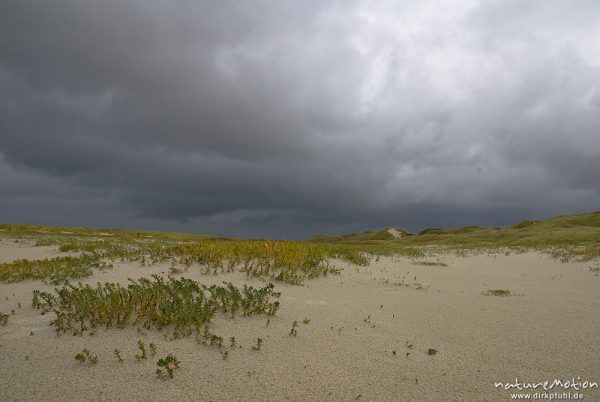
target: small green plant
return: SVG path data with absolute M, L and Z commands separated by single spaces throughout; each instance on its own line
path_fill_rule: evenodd
M 154 343 L 150 343 L 149 345 L 151 356 L 153 357 L 155 356 L 157 352 L 157 348 L 155 344 Z
M 217 345 L 218 347 L 222 347 L 223 342 L 223 338 L 220 336 L 213 334 L 210 338 L 210 345 Z
M 257 340 L 256 345 L 253 345 L 252 348 L 253 350 L 258 351 L 261 349 L 262 342 L 263 342 L 261 338 L 257 338 Z
M 173 379 L 173 374 L 174 370 L 179 368 L 179 362 L 176 357 L 171 354 L 163 358 L 158 360 L 157 364 L 158 368 L 156 373 L 159 377 L 162 375 L 163 369 L 167 371 L 169 378 Z
M 307 325 L 308 324 L 310 323 L 310 319 L 305 317 L 303 320 L 303 324 Z
M 298 325 L 298 322 L 296 321 L 294 321 L 292 325 L 292 327 L 290 331 L 289 336 L 295 336 L 297 335 L 297 331 L 296 329 Z
M 123 361 L 124 361 L 122 357 L 119 349 L 114 349 L 113 353 L 117 359 L 117 360 L 119 363 L 123 363 Z
M 140 351 L 140 353 L 135 356 L 138 361 L 140 361 L 143 359 L 147 359 L 147 355 L 145 347 L 145 343 L 141 340 L 138 340 L 137 344 Z
M 93 365 L 97 364 L 98 358 L 97 360 L 97 355 L 92 355 L 89 351 L 88 349 L 83 349 L 81 352 L 75 355 L 75 360 L 82 363 L 87 362 L 91 365 Z
M 236 343 L 236 339 L 233 335 L 229 340 L 230 340 L 230 345 L 231 347 L 235 347 Z
M 228 351 L 224 351 L 222 354 L 222 356 L 223 360 L 227 360 L 229 356 Z
M 8 322 L 9 315 L 4 313 L 0 312 L 0 326 L 6 326 Z
M 483 292 L 482 293 L 483 295 L 488 296 L 495 296 L 504 297 L 511 296 L 515 295 L 509 290 L 505 289 L 490 289 Z

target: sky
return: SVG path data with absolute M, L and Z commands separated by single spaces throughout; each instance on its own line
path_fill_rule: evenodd
M 0 222 L 185 231 L 225 236 L 303 239 L 315 233 L 341 233 L 395 226 L 415 232 L 428 227 L 505 226 L 524 220 L 600 209 L 600 5 L 597 0 L 384 1 L 138 0 L 1 0 L 0 5 Z

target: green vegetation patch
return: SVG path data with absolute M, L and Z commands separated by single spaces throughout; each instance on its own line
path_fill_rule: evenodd
M 163 358 L 158 360 L 156 364 L 157 364 L 158 368 L 156 372 L 159 377 L 161 377 L 163 368 L 167 372 L 170 379 L 174 378 L 173 377 L 174 370 L 179 368 L 180 363 L 176 357 L 170 354 Z
M 245 316 L 265 314 L 273 316 L 279 307 L 279 302 L 271 300 L 279 297 L 280 293 L 274 291 L 273 283 L 257 290 L 246 285 L 240 290 L 228 282 L 222 286 L 206 286 L 190 279 L 183 278 L 166 280 L 156 274 L 150 279 L 131 280 L 128 286 L 124 287 L 117 283 L 98 284 L 94 287 L 87 285 L 69 285 L 54 290 L 55 294 L 34 290 L 32 306 L 44 312 L 53 311 L 57 317 L 52 323 L 56 328 L 57 333 L 66 332 L 80 334 L 87 330 L 102 326 L 123 328 L 128 325 L 139 324 L 146 328 L 154 327 L 160 329 L 173 325 L 177 334 L 190 335 L 194 329 L 198 332 L 203 325 L 209 323 L 218 310 L 234 315 L 239 311 Z
M 75 355 L 75 360 L 78 362 L 82 363 L 86 363 L 86 361 L 89 365 L 93 365 L 97 364 L 98 360 L 97 355 L 92 355 L 90 351 L 87 349 L 83 349 L 83 350 Z
M 374 255 L 389 254 L 391 250 L 385 244 L 341 244 L 288 241 L 258 240 L 241 240 L 205 239 L 192 241 L 142 240 L 136 238 L 120 239 L 67 238 L 57 237 L 52 240 L 44 237 L 43 245 L 58 245 L 61 252 L 74 252 L 93 253 L 106 260 L 136 262 L 142 265 L 150 265 L 161 262 L 171 262 L 172 272 L 179 272 L 197 264 L 204 274 L 213 274 L 240 271 L 250 276 L 267 277 L 293 284 L 299 284 L 306 280 L 339 272 L 327 260 L 337 258 L 358 265 L 367 265 Z M 423 255 L 420 251 L 413 249 L 405 251 L 414 256 Z
M 106 229 L 61 228 L 25 225 L 0 225 L 1 236 L 32 241 L 37 245 L 58 246 L 60 251 L 83 253 L 77 257 L 60 257 L 35 261 L 21 260 L 0 265 L 0 281 L 13 282 L 29 279 L 42 279 L 57 282 L 71 278 L 79 278 L 91 275 L 92 269 L 110 266 L 106 262 L 119 260 L 147 265 L 163 262 L 171 263 L 171 273 L 179 273 L 195 265 L 205 274 L 242 271 L 251 276 L 264 277 L 293 284 L 301 284 L 306 280 L 340 272 L 329 263 L 336 258 L 362 267 L 380 256 L 424 257 L 450 252 L 465 256 L 491 250 L 506 252 L 516 250 L 522 252 L 533 250 L 548 253 L 562 261 L 587 261 L 600 258 L 600 212 L 567 216 L 560 216 L 541 221 L 528 220 L 506 228 L 488 228 L 473 226 L 451 229 L 427 229 L 414 236 L 397 229 L 403 236 L 397 240 L 388 229 L 333 236 L 322 235 L 314 237 L 309 241 L 237 240 L 184 233 L 169 233 Z
M 103 262 L 102 256 L 97 253 L 86 253 L 79 256 L 62 256 L 49 259 L 35 260 L 22 259 L 7 263 L 0 264 L 0 281 L 7 282 L 18 282 L 29 279 L 41 279 L 56 283 L 69 279 L 87 277 L 93 274 L 93 268 L 105 269 L 112 266 Z
M 505 289 L 490 289 L 483 292 L 482 293 L 483 295 L 488 296 L 497 296 L 502 297 L 512 296 L 516 295 L 514 294 L 509 290 Z

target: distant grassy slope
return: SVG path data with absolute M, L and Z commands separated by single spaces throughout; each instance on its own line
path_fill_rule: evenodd
M 311 237 L 309 241 L 361 241 L 384 240 L 400 240 L 390 232 L 390 229 L 394 229 L 401 233 L 404 238 L 408 233 L 398 228 L 386 228 L 379 231 L 367 231 L 359 233 L 355 233 L 338 235 L 319 235 Z
M 589 245 L 600 244 L 600 211 L 596 212 L 567 216 L 558 216 L 542 221 L 524 221 L 506 228 L 484 228 L 476 226 L 469 226 L 461 228 L 443 229 L 434 228 L 423 230 L 417 235 L 405 237 L 399 240 L 387 238 L 382 234 L 385 230 L 377 232 L 366 232 L 359 234 L 355 234 L 332 236 L 314 236 L 310 241 L 359 242 L 381 240 L 397 240 L 394 242 L 409 246 L 444 245 L 483 247 L 522 246 L 581 245 Z
M 505 228 L 486 228 L 475 226 L 447 229 L 426 229 L 415 235 L 411 235 L 397 228 L 386 228 L 381 230 L 339 235 L 320 235 L 312 237 L 309 242 L 317 243 L 345 245 L 362 250 L 394 252 L 398 249 L 413 246 L 434 246 L 441 245 L 461 247 L 500 247 L 513 246 L 517 247 L 576 246 L 589 246 L 600 251 L 600 211 L 591 213 L 555 217 L 542 221 L 527 220 Z M 189 233 L 104 229 L 47 227 L 46 226 L 0 224 L 0 236 L 12 238 L 24 238 L 35 239 L 37 245 L 100 241 L 118 244 L 135 243 L 194 242 L 202 240 L 229 241 L 234 240 Z M 401 232 L 402 236 L 399 240 L 389 230 Z
M 89 237 L 111 239 L 144 239 L 167 240 L 177 241 L 178 240 L 197 240 L 211 238 L 205 235 L 175 232 L 164 232 L 137 230 L 105 229 L 89 228 L 54 227 L 24 224 L 0 224 L 0 235 L 16 238 L 21 237 L 33 237 L 38 238 L 46 236 L 51 237 L 59 236 L 67 238 L 70 237 Z
M 337 272 L 327 262 L 333 258 L 364 266 L 375 256 L 398 255 L 420 258 L 430 252 L 447 251 L 485 250 L 502 248 L 523 249 L 536 249 L 566 261 L 570 259 L 585 261 L 600 258 L 600 212 L 556 217 L 541 221 L 527 221 L 505 228 L 484 228 L 473 226 L 451 229 L 428 229 L 412 236 L 396 228 L 334 236 L 316 236 L 309 241 L 243 240 L 217 238 L 188 233 L 162 232 L 128 230 L 50 227 L 29 225 L 0 225 L 0 236 L 17 242 L 24 240 L 38 246 L 56 246 L 60 252 L 77 252 L 81 254 L 34 261 L 22 260 L 0 264 L 0 282 L 40 279 L 54 282 L 89 276 L 94 272 L 93 268 L 103 269 L 112 266 L 113 261 L 129 261 L 147 265 L 170 261 L 175 273 L 198 263 L 206 274 L 238 270 L 252 276 L 266 277 L 298 285 L 305 280 Z

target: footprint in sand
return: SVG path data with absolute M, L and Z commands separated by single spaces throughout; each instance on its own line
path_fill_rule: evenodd
M 305 303 L 313 305 L 327 305 L 328 303 L 324 301 L 306 300 L 304 300 Z

